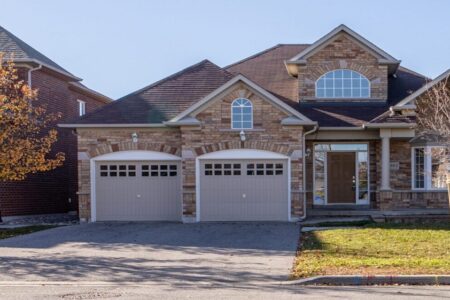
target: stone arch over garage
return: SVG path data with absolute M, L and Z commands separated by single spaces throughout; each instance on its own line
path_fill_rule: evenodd
M 293 153 L 293 151 L 288 145 L 282 144 L 273 143 L 264 141 L 258 141 L 248 141 L 244 142 L 238 141 L 228 141 L 208 144 L 194 149 L 196 156 L 201 156 L 208 153 L 227 150 L 241 150 L 245 149 L 254 150 L 259 150 L 277 153 L 290 157 Z
M 126 151 L 134 151 L 138 150 L 145 151 L 151 151 L 165 153 L 181 157 L 181 152 L 180 148 L 175 147 L 168 145 L 164 143 L 155 143 L 144 141 L 133 142 L 131 141 L 124 141 L 119 143 L 99 144 L 94 148 L 88 151 L 90 159 L 92 158 L 110 153 Z

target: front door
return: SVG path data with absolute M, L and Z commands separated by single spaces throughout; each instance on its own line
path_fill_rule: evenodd
M 355 164 L 356 156 L 355 152 L 327 152 L 327 200 L 328 204 L 356 204 L 355 185 L 356 180 L 355 175 Z

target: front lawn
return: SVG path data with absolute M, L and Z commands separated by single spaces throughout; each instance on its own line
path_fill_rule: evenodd
M 19 235 L 22 235 L 31 233 L 47 229 L 53 228 L 56 226 L 48 225 L 36 225 L 32 226 L 29 226 L 11 229 L 0 229 L 0 239 L 4 239 L 12 237 Z
M 428 225 L 416 224 L 372 224 L 359 228 L 346 228 L 302 233 L 300 245 L 293 271 L 293 278 L 299 278 L 320 275 L 375 275 L 450 274 L 450 224 L 446 223 Z

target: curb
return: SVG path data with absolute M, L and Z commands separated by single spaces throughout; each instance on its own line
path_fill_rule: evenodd
M 362 275 L 336 275 L 334 276 L 318 276 L 291 281 L 286 284 L 293 285 L 348 285 L 352 286 L 373 285 L 450 285 L 450 275 L 398 275 L 394 276 L 386 275 L 360 276 Z

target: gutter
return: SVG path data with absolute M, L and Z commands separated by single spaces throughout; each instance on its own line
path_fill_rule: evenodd
M 363 128 L 370 128 L 389 129 L 412 129 L 416 127 L 417 125 L 414 123 L 367 123 L 362 125 Z
M 306 217 L 306 149 L 305 151 L 306 145 L 306 136 L 315 132 L 316 132 L 319 127 L 318 125 L 315 125 L 312 130 L 308 131 L 303 134 L 302 142 L 303 158 L 302 170 L 303 176 L 303 216 L 299 217 L 299 221 L 303 221 Z
M 28 71 L 28 85 L 31 89 L 32 87 L 32 79 L 31 75 L 33 74 L 30 74 L 34 71 L 36 71 L 42 69 L 43 65 L 41 64 L 39 64 L 38 67 L 32 68 L 31 67 Z

